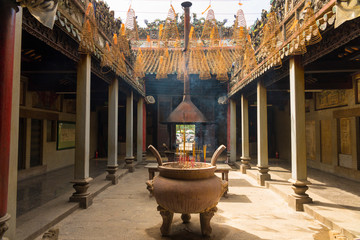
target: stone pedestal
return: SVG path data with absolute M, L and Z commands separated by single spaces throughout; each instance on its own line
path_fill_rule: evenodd
M 147 152 L 145 150 L 142 154 L 142 160 L 145 161 L 146 161 Z
M 0 239 L 3 239 L 3 237 L 5 233 L 8 229 L 8 225 L 7 222 L 10 218 L 10 216 L 11 215 L 7 214 L 6 215 L 0 218 Z
M 118 175 L 116 174 L 118 167 L 117 165 L 115 166 L 108 165 L 106 170 L 108 173 L 106 177 L 106 180 L 112 181 L 112 185 L 113 183 L 114 185 L 118 183 Z
M 243 157 L 239 158 L 241 159 L 241 164 L 240 169 L 243 174 L 246 174 L 246 170 L 249 169 L 251 169 L 250 162 L 251 158 L 249 157 Z
M 297 211 L 304 211 L 303 203 L 304 204 L 313 202 L 312 201 L 312 200 L 309 196 L 309 195 L 305 193 L 308 189 L 308 187 L 307 185 L 311 183 L 308 181 L 300 181 L 291 179 L 288 181 L 292 183 L 292 188 L 294 192 L 293 194 L 289 195 L 289 199 L 288 203 L 290 207 L 291 207 Z
M 134 172 L 134 165 L 133 163 L 135 159 L 135 157 L 131 156 L 133 157 L 125 157 L 125 164 L 124 168 L 129 170 L 129 172 Z
M 72 202 L 79 202 L 79 205 L 80 207 L 85 209 L 89 207 L 92 203 L 92 199 L 90 193 L 88 192 L 87 191 L 90 185 L 90 183 L 93 179 L 89 177 L 89 178 L 74 180 L 70 182 L 75 184 L 73 186 L 76 192 L 70 197 L 69 201 Z
M 265 181 L 270 180 L 271 178 L 269 173 L 268 175 L 269 168 L 267 167 L 259 167 L 258 165 L 258 171 L 259 171 L 257 175 L 258 184 L 261 186 L 265 186 Z

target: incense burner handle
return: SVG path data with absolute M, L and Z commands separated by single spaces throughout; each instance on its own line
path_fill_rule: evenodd
M 152 153 L 155 157 L 159 166 L 162 166 L 163 165 L 161 156 L 158 151 L 153 145 L 149 145 L 148 148 Z
M 216 166 L 216 163 L 218 158 L 221 154 L 226 148 L 224 145 L 220 145 L 214 153 L 211 159 L 211 164 L 212 166 Z

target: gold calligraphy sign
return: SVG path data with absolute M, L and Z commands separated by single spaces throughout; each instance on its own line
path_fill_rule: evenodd
M 346 90 L 325 90 L 325 91 L 318 93 L 316 93 L 316 108 L 317 110 L 336 107 L 342 106 L 346 106 L 348 103 L 346 95 Z

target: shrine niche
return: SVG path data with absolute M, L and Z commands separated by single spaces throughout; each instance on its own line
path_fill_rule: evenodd
M 325 91 L 318 93 L 317 92 L 315 96 L 316 104 L 316 110 L 339 107 L 348 105 L 348 102 L 346 94 L 346 90 L 325 90 Z
M 307 159 L 312 160 L 316 160 L 316 144 L 315 125 L 315 121 L 306 121 L 306 155 Z

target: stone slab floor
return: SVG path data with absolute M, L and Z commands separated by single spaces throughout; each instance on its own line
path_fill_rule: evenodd
M 155 199 L 149 196 L 145 183 L 148 177 L 147 171 L 143 165 L 138 165 L 134 173 L 129 173 L 119 180 L 119 184 L 108 188 L 94 199 L 93 205 L 86 210 L 79 209 L 66 218 L 54 227 L 60 229 L 59 239 L 64 240 L 76 239 L 77 240 L 124 239 L 128 240 L 133 239 L 187 239 L 191 240 L 200 239 L 208 239 L 201 236 L 200 224 L 198 214 L 192 214 L 191 224 L 183 224 L 180 218 L 180 214 L 175 214 L 172 226 L 172 237 L 161 237 L 160 230 L 162 219 L 156 209 L 157 205 Z M 228 197 L 223 197 L 218 205 L 218 210 L 211 222 L 213 231 L 210 239 L 248 239 L 252 240 L 265 239 L 283 240 L 308 239 L 330 239 L 330 233 L 328 229 L 304 213 L 296 212 L 289 208 L 283 200 L 269 189 L 259 187 L 253 179 L 236 171 L 232 171 L 229 175 L 230 187 Z

